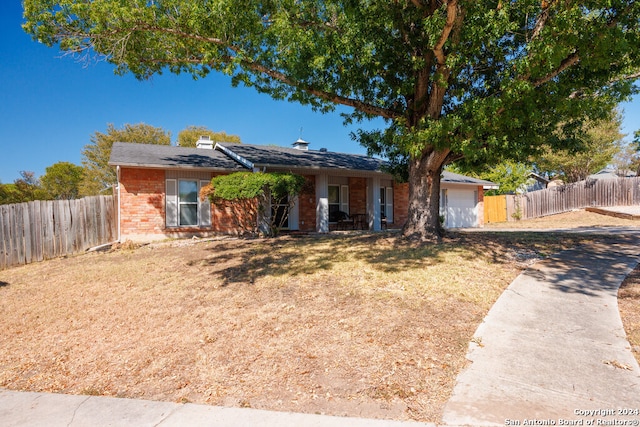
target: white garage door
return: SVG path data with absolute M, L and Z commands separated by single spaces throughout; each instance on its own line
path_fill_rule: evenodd
M 477 226 L 477 211 L 476 207 L 477 193 L 472 190 L 448 189 L 447 192 L 447 203 L 446 226 L 448 228 L 473 227 Z

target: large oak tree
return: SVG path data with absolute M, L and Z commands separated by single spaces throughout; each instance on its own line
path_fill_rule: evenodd
M 130 72 L 143 79 L 166 70 L 203 77 L 213 70 L 231 74 L 233 83 L 250 86 L 273 97 L 308 104 L 321 111 L 329 111 L 338 103 L 354 108 L 348 120 L 383 117 L 388 127 L 375 132 L 360 132 L 355 136 L 373 153 L 408 166 L 409 194 L 409 218 L 403 232 L 408 236 L 428 238 L 441 234 L 438 214 L 440 177 L 443 165 L 462 158 L 469 163 L 494 162 L 504 157 L 525 158 L 543 142 L 558 145 L 552 134 L 560 120 L 566 133 L 579 128 L 583 117 L 598 118 L 632 93 L 640 62 L 640 3 L 633 0 L 599 0 L 578 2 L 567 0 L 466 0 L 348 0 L 344 1 L 270 0 L 129 0 L 74 1 L 70 0 L 25 0 L 25 30 L 42 42 L 79 55 L 104 55 L 120 73 Z

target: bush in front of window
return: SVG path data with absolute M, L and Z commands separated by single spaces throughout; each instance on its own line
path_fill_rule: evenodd
M 277 236 L 285 223 L 294 204 L 295 197 L 299 195 L 305 185 L 304 177 L 291 173 L 239 172 L 233 174 L 217 176 L 213 178 L 208 196 L 214 204 L 234 207 L 238 216 L 235 224 L 247 232 L 260 234 L 266 237 L 273 237 Z

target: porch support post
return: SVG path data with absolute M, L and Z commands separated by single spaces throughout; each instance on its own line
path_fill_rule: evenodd
M 380 195 L 380 178 L 376 176 L 368 179 L 368 185 L 367 185 L 369 193 L 367 198 L 369 205 L 367 209 L 369 216 L 368 220 L 369 222 L 369 229 L 375 231 L 381 231 Z
M 315 188 L 316 194 L 316 231 L 320 233 L 329 233 L 329 218 L 328 195 L 328 174 L 321 174 L 316 176 Z
M 269 226 L 271 222 L 272 207 L 271 204 L 271 197 L 270 193 L 265 197 L 264 204 L 264 212 L 258 212 L 258 229 L 261 234 L 265 235 L 269 235 Z

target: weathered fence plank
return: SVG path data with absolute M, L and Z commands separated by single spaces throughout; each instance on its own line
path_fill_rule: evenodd
M 13 217 L 12 224 L 14 231 L 13 236 L 15 255 L 16 262 L 20 263 L 24 263 L 24 246 L 23 242 L 24 226 L 22 216 L 23 204 L 17 204 L 13 206 Z
M 0 205 L 0 269 L 69 254 L 82 252 L 92 247 L 114 241 L 117 235 L 116 211 L 113 196 L 94 196 L 78 200 L 38 201 L 8 205 Z
M 55 246 L 54 223 L 53 219 L 54 213 L 54 202 L 50 201 L 43 201 L 41 207 L 41 221 L 43 225 L 43 259 L 49 259 L 55 257 Z
M 0 269 L 7 268 L 8 256 L 9 248 L 7 243 L 8 239 L 8 235 L 6 235 L 5 227 L 5 223 L 8 219 L 8 215 L 9 214 L 5 213 L 7 206 L 0 206 Z

